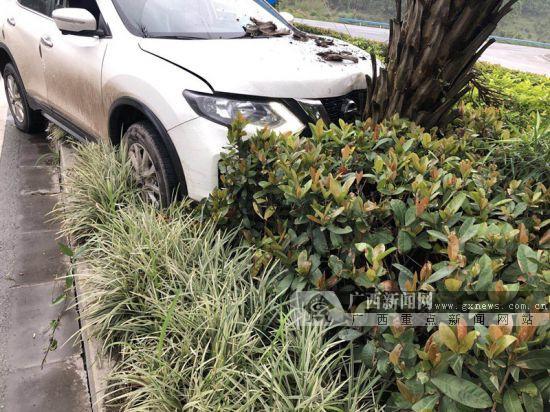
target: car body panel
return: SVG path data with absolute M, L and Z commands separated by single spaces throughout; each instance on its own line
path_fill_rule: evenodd
M 27 93 L 31 95 L 36 99 L 42 101 L 47 101 L 47 91 L 42 60 L 40 54 L 40 42 L 41 36 L 55 25 L 51 19 L 45 16 L 20 5 L 17 1 L 6 2 L 5 20 L 12 19 L 14 25 L 5 22 L 3 29 L 4 35 L 4 42 L 9 45 L 9 49 L 16 62 L 19 73 L 22 79 Z
M 122 21 L 111 0 L 96 0 L 108 28 L 109 36 L 80 36 L 62 33 L 50 18 L 22 7 L 14 0 L 4 0 L 6 5 L 0 12 L 2 29 L 6 36 L 0 38 L 0 42 L 13 56 L 29 95 L 54 120 L 68 125 L 90 137 L 107 141 L 120 139 L 119 131 L 110 129 L 110 115 L 120 104 L 144 108 L 163 137 L 174 166 L 184 178 L 189 197 L 196 200 L 207 197 L 218 184 L 218 164 L 221 154 L 228 143 L 226 127 L 199 116 L 182 95 L 185 90 L 208 94 L 227 93 L 247 99 L 317 99 L 343 96 L 354 90 L 366 89 L 366 77 L 372 69 L 370 57 L 358 48 L 337 40 L 330 48 L 319 47 L 312 39 L 304 43 L 289 36 L 278 38 L 254 38 L 215 40 L 176 40 L 141 38 L 130 33 Z M 326 62 L 317 53 L 328 50 L 348 51 L 359 58 L 358 62 Z M 22 35 L 8 28 L 5 20 L 9 13 L 16 15 Z M 39 42 L 42 36 L 48 36 L 53 46 L 45 49 Z
M 163 124 L 166 130 L 170 130 L 178 125 L 198 116 L 189 105 L 183 96 L 183 91 L 187 88 L 193 88 L 200 92 L 211 93 L 211 89 L 198 78 L 173 64 L 141 51 L 135 39 L 129 39 L 123 43 L 113 43 L 107 50 L 103 67 L 102 85 L 103 101 L 104 106 L 110 110 L 115 102 L 122 98 L 130 98 L 139 102 L 150 109 Z M 125 67 L 122 72 L 121 67 Z M 105 127 L 109 126 L 105 122 Z
M 101 136 L 104 131 L 105 107 L 102 101 L 102 68 L 104 56 L 111 39 L 71 35 L 64 35 L 56 28 L 49 34 L 53 47 L 49 48 L 43 46 L 43 60 L 49 106 L 58 113 L 62 113 L 68 120 L 77 125 L 97 139 Z M 71 64 L 71 62 L 83 62 L 83 64 Z
M 211 192 L 217 187 L 218 181 L 218 163 L 223 149 L 228 146 L 227 133 L 227 128 L 201 117 L 196 118 L 182 124 L 177 127 L 172 129 L 169 133 L 180 158 L 184 172 L 186 181 L 186 187 L 188 195 L 191 199 L 199 200 L 208 197 Z
M 367 88 L 365 74 L 370 74 L 372 70 L 371 57 L 359 48 L 337 40 L 330 50 L 336 51 L 347 51 L 358 57 L 359 61 L 355 63 L 349 61 L 339 62 L 326 62 L 317 54 L 330 49 L 317 46 L 313 39 L 305 42 L 294 40 L 290 35 L 278 38 L 257 38 L 202 40 L 142 39 L 139 42 L 142 49 L 179 65 L 192 72 L 200 74 L 213 88 L 217 92 L 223 92 L 275 98 L 299 98 L 306 99 L 335 97 L 344 95 L 354 90 Z

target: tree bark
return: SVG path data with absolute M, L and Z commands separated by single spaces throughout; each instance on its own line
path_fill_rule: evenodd
M 518 0 L 511 0 L 504 4 L 504 0 L 407 0 L 403 10 L 401 0 L 396 0 L 397 17 L 390 21 L 390 39 L 386 67 L 379 68 L 373 55 L 373 77 L 367 79 L 368 95 L 364 116 L 377 122 L 391 117 L 396 114 L 408 118 L 425 127 L 442 126 L 453 120 L 456 114 L 453 108 L 458 101 L 470 88 L 470 82 L 475 78 L 474 65 L 482 54 L 495 40 L 488 40 L 502 18 L 512 10 L 512 6 Z

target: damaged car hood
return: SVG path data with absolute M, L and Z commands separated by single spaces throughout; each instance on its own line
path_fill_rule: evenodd
M 372 75 L 371 57 L 357 47 L 335 40 L 331 47 L 320 47 L 311 39 L 305 42 L 293 39 L 290 35 L 278 38 L 255 38 L 204 40 L 141 39 L 140 44 L 141 49 L 188 70 L 208 82 L 214 91 L 267 97 L 312 99 L 342 96 L 354 90 L 366 88 L 365 75 Z M 347 60 L 340 62 L 328 62 L 317 54 L 328 51 L 341 52 L 349 52 L 358 59 L 357 63 Z

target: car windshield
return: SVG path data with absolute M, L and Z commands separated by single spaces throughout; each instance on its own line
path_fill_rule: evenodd
M 251 19 L 263 22 L 273 22 L 277 30 L 283 30 L 290 27 L 276 11 L 263 0 L 114 0 L 114 4 L 125 24 L 132 33 L 143 37 L 166 38 L 210 39 L 246 37 L 245 26 L 254 23 Z

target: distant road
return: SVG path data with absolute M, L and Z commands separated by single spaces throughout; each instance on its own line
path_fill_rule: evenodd
M 550 49 L 513 45 L 501 43 L 495 43 L 484 53 L 480 60 L 517 70 L 550 76 Z M 333 22 L 328 22 L 303 19 L 295 19 L 296 22 L 320 28 L 329 29 L 351 35 L 355 37 L 361 37 L 372 40 L 384 42 L 388 42 L 389 36 L 389 30 L 380 28 L 353 25 Z

